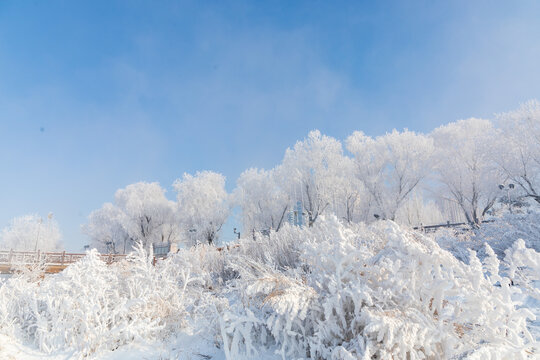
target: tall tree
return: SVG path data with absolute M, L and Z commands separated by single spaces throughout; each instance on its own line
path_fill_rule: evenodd
M 468 222 L 476 225 L 480 223 L 488 210 L 492 207 L 499 192 L 498 188 L 501 178 L 491 155 L 493 148 L 493 143 L 497 138 L 497 132 L 489 120 L 472 118 L 465 120 L 461 120 L 439 127 L 432 132 L 432 136 L 435 142 L 437 163 L 436 169 L 438 181 L 443 185 L 440 195 L 458 204 Z
M 237 181 L 237 187 L 234 192 L 234 202 L 240 206 L 241 210 L 242 223 L 244 231 L 248 232 L 264 230 L 270 230 L 279 231 L 286 219 L 287 212 L 290 208 L 291 200 L 288 192 L 283 189 L 276 177 L 276 173 L 279 173 L 279 168 L 270 170 L 256 169 L 252 168 L 243 172 Z
M 157 182 L 151 183 L 139 182 L 118 190 L 115 194 L 114 204 L 108 203 L 104 204 L 102 208 L 93 212 L 89 217 L 89 222 L 83 227 L 83 231 L 90 236 L 92 245 L 101 251 L 116 252 L 123 252 L 125 248 L 130 249 L 135 242 L 140 242 L 148 249 L 153 243 L 166 242 L 179 242 L 181 233 L 177 218 L 175 203 L 165 198 L 165 191 Z
M 184 174 L 182 179 L 177 179 L 173 185 L 177 193 L 177 203 L 180 222 L 187 236 L 198 242 L 204 242 L 210 244 L 214 244 L 217 240 L 222 226 L 230 214 L 229 196 L 225 189 L 225 178 L 223 175 L 209 171 L 197 172 L 194 176 L 189 174 Z
M 44 219 L 37 215 L 28 215 L 17 217 L 12 219 L 8 227 L 4 228 L 0 234 L 0 249 L 11 249 L 21 251 L 31 251 L 35 250 L 50 251 L 61 249 L 61 234 L 56 221 L 52 217 L 52 213 Z
M 497 117 L 497 123 L 501 129 L 504 140 L 494 143 L 498 150 L 493 152 L 495 160 L 508 179 L 516 184 L 525 195 L 534 199 L 540 203 L 540 103 L 536 100 L 531 100 L 521 105 L 517 110 L 502 114 Z
M 340 168 L 343 164 L 343 151 L 341 143 L 334 138 L 323 135 L 317 130 L 310 132 L 305 140 L 297 142 L 292 149 L 287 149 L 280 170 L 280 177 L 290 192 L 290 196 L 294 203 L 300 201 L 308 217 L 308 225 L 311 226 L 317 219 L 332 203 L 332 190 L 335 185 L 332 181 L 332 176 L 341 172 Z
M 337 162 L 334 167 L 334 171 L 328 174 L 329 178 L 327 180 L 330 185 L 329 189 L 330 193 L 330 203 L 329 208 L 338 218 L 349 223 L 362 221 L 366 221 L 370 211 L 371 205 L 371 197 L 362 183 L 355 175 L 356 167 L 354 160 L 346 156 L 341 156 L 336 158 Z
M 395 130 L 385 135 L 373 138 L 361 132 L 354 132 L 347 140 L 347 149 L 353 154 L 356 167 L 356 175 L 371 196 L 381 216 L 388 219 L 395 220 L 397 212 L 410 194 L 428 174 L 433 158 L 433 141 L 429 137 L 406 130 L 402 132 Z
M 91 241 L 90 245 L 94 248 L 103 253 L 125 253 L 133 247 L 133 240 L 130 236 L 125 227 L 128 220 L 125 213 L 118 207 L 111 203 L 105 203 L 101 208 L 94 211 L 89 215 L 87 223 L 82 226 L 82 232 L 89 236 Z

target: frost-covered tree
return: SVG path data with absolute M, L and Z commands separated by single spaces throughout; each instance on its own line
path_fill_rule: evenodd
M 436 169 L 438 181 L 443 185 L 440 194 L 443 198 L 450 199 L 458 204 L 468 222 L 472 224 L 479 224 L 487 212 L 493 205 L 498 194 L 498 185 L 501 181 L 500 177 L 492 158 L 493 143 L 497 138 L 497 132 L 489 120 L 472 118 L 465 120 L 461 120 L 440 127 L 434 130 L 431 135 L 435 141 L 437 162 Z
M 223 175 L 209 171 L 197 172 L 194 176 L 189 174 L 184 174 L 183 178 L 176 180 L 173 185 L 177 193 L 177 203 L 180 222 L 184 230 L 193 241 L 214 244 L 217 240 L 222 226 L 230 214 L 229 196 L 226 191 L 225 186 L 225 178 Z
M 279 169 L 268 170 L 251 168 L 243 172 L 237 181 L 237 187 L 234 192 L 234 202 L 240 206 L 241 210 L 241 215 L 244 232 L 250 233 L 254 231 L 267 230 L 271 229 L 277 232 L 286 220 L 286 214 L 291 204 L 290 194 L 282 188 L 276 176 Z
M 402 132 L 394 131 L 385 135 L 373 138 L 361 132 L 354 132 L 347 140 L 347 149 L 353 154 L 356 167 L 356 175 L 370 194 L 382 217 L 394 220 L 399 209 L 410 194 L 429 173 L 433 154 L 433 140 L 423 135 L 406 130 Z
M 310 132 L 307 138 L 296 143 L 292 149 L 287 149 L 280 170 L 280 176 L 285 188 L 287 186 L 294 203 L 301 201 L 308 218 L 308 223 L 311 227 L 317 219 L 332 203 L 332 195 L 335 185 L 334 178 L 335 174 L 340 174 L 344 159 L 342 146 L 339 141 L 331 137 L 323 135 L 317 130 Z
M 11 249 L 21 251 L 31 251 L 35 250 L 48 251 L 53 251 L 61 248 L 61 234 L 57 223 L 53 218 L 51 213 L 44 219 L 38 215 L 26 215 L 12 219 L 9 226 L 3 229 L 0 235 L 0 249 Z
M 167 199 L 165 195 L 165 191 L 157 182 L 151 183 L 140 182 L 128 186 L 124 189 L 118 190 L 115 195 L 115 204 L 123 211 L 126 216 L 127 221 L 124 227 L 130 236 L 135 241 L 141 241 L 145 244 L 150 244 L 156 242 L 175 242 L 179 240 L 180 234 L 180 230 L 177 224 L 176 212 L 176 207 L 174 202 Z
M 331 186 L 329 187 L 330 203 L 329 208 L 338 218 L 348 223 L 365 221 L 369 218 L 372 205 L 372 197 L 359 179 L 355 176 L 356 166 L 354 160 L 346 156 L 337 157 L 338 162 L 333 168 L 333 172 L 329 173 L 327 181 Z
M 494 154 L 494 159 L 509 179 L 518 186 L 525 195 L 534 199 L 540 203 L 540 103 L 536 100 L 531 100 L 521 105 L 517 110 L 499 115 L 497 121 L 503 135 L 502 139 L 495 143 L 497 150 Z
M 107 203 L 100 209 L 95 211 L 90 215 L 88 224 L 83 227 L 83 231 L 90 236 L 92 245 L 102 251 L 123 252 L 124 248 L 130 249 L 137 242 L 141 242 L 147 249 L 152 243 L 165 242 L 179 242 L 181 233 L 176 214 L 176 207 L 174 202 L 169 200 L 165 197 L 165 191 L 157 182 L 151 183 L 139 182 L 118 190 L 115 194 L 114 204 Z
M 425 225 L 440 224 L 450 219 L 444 216 L 438 204 L 434 201 L 430 199 L 426 199 L 420 192 L 413 192 L 401 206 L 396 215 L 396 222 L 412 226 Z
M 127 222 L 126 214 L 118 207 L 111 203 L 105 203 L 101 208 L 92 212 L 89 216 L 88 223 L 82 226 L 82 231 L 91 238 L 91 246 L 101 252 L 106 253 L 113 253 L 120 252 L 125 253 L 133 247 L 133 241 L 124 226 Z

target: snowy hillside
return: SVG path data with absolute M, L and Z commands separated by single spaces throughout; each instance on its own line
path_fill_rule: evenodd
M 513 242 L 500 259 L 488 245 L 483 246 L 482 260 L 470 249 L 464 262 L 442 248 L 432 238 L 400 227 L 391 221 L 345 226 L 333 216 L 322 219 L 310 228 L 285 225 L 280 232 L 252 239 L 243 239 L 220 251 L 216 247 L 203 245 L 183 250 L 152 267 L 150 255 L 141 247 L 124 262 L 109 266 L 100 261 L 95 250 L 60 274 L 42 277 L 29 273 L 12 277 L 0 286 L 0 354 L 3 358 L 28 359 L 46 358 L 153 359 L 390 359 L 403 358 L 532 359 L 539 354 L 539 328 L 533 312 L 538 314 L 539 300 L 540 253 L 525 247 L 525 241 Z

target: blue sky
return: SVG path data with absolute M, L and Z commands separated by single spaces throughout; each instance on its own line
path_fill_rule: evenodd
M 136 181 L 158 181 L 174 196 L 170 185 L 185 172 L 209 169 L 225 174 L 231 191 L 239 174 L 248 167 L 272 167 L 280 161 L 286 148 L 315 128 L 342 140 L 355 129 L 376 136 L 397 127 L 427 132 L 444 123 L 471 116 L 485 117 L 517 107 L 520 102 L 540 96 L 540 3 L 533 1 L 396 1 L 331 1 L 85 1 L 4 1 L 0 5 L 0 227 L 6 226 L 11 218 L 25 214 L 53 212 L 63 232 L 68 250 L 79 250 L 86 241 L 79 229 L 90 212 L 113 198 L 114 191 Z M 225 239 L 232 238 L 231 229 L 226 229 Z

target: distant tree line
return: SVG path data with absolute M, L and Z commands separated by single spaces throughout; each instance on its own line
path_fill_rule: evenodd
M 112 202 L 91 213 L 82 230 L 100 251 L 127 252 L 138 240 L 147 246 L 156 242 L 206 243 L 213 244 L 218 240 L 221 228 L 235 206 L 239 209 L 238 215 L 245 233 L 279 231 L 287 221 L 289 213 L 300 203 L 308 226 L 314 224 L 322 215 L 333 214 L 346 223 L 375 221 L 375 217 L 412 225 L 427 224 L 459 219 L 474 225 L 479 225 L 501 195 L 500 184 L 515 184 L 514 196 L 530 197 L 540 203 L 540 103 L 533 99 L 511 112 L 496 115 L 493 120 L 470 118 L 443 125 L 426 134 L 405 130 L 391 132 L 375 137 L 356 131 L 343 142 L 314 130 L 286 151 L 281 163 L 271 169 L 249 168 L 241 174 L 232 193 L 226 193 L 224 175 L 209 171 L 187 174 L 174 182 L 175 200 L 169 200 L 159 183 L 135 183 L 117 191 Z M 0 237 L 0 247 L 13 246 L 21 231 L 21 217 L 4 230 Z M 36 218 L 26 218 L 30 235 L 20 242 L 30 247 L 39 227 Z M 59 236 L 51 235 L 57 241 Z

